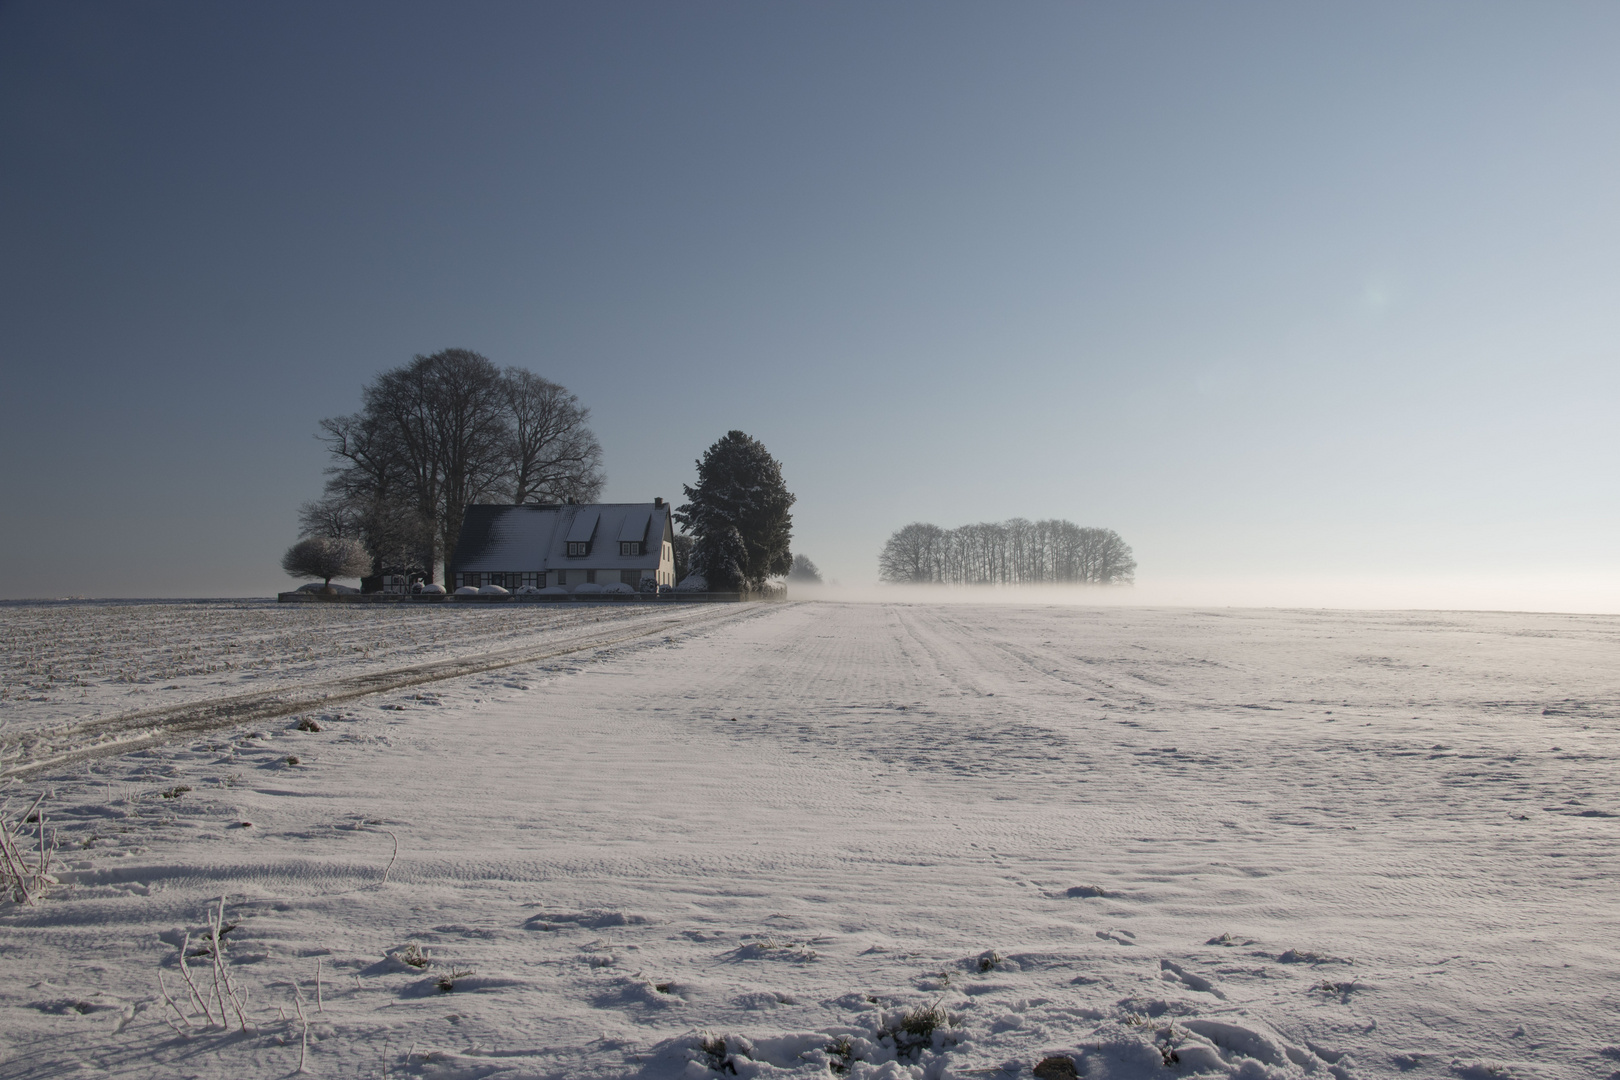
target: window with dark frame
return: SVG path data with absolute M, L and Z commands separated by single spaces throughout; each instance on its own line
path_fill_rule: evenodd
M 643 554 L 643 543 L 640 541 L 621 541 L 620 545 L 621 551 L 621 556 L 638 556 Z
M 586 583 L 592 584 L 596 583 L 596 571 L 593 569 L 588 569 L 585 571 L 586 579 Z
M 589 555 L 590 551 L 590 542 L 586 541 L 571 541 L 567 543 L 567 553 L 568 557 L 581 557 Z

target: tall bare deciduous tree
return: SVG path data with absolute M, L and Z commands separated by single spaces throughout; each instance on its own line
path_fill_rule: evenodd
M 903 527 L 890 537 L 879 557 L 880 580 L 896 583 L 927 583 L 939 580 L 938 572 L 944 561 L 941 547 L 945 533 L 938 526 L 917 522 Z
M 588 427 L 589 410 L 580 405 L 576 396 L 559 385 L 520 368 L 508 367 L 504 377 L 510 423 L 510 489 L 505 493 L 512 504 L 576 502 L 587 503 L 597 500 L 604 480 L 601 468 L 602 448 Z
M 419 570 L 432 579 L 436 566 L 453 562 L 464 507 L 477 502 L 587 501 L 595 498 L 603 483 L 600 446 L 588 426 L 589 412 L 564 388 L 517 367 L 503 371 L 479 353 L 450 348 L 381 374 L 364 389 L 362 411 L 321 421 L 321 436 L 334 459 L 323 503 L 342 506 L 373 557 L 373 574 L 388 569 Z M 337 520 L 327 507 L 306 523 L 330 527 Z
M 925 523 L 912 523 L 893 533 L 879 557 L 880 578 L 885 581 L 899 583 L 984 584 L 1064 584 L 1077 583 L 1122 584 L 1133 581 L 1136 565 L 1131 549 L 1113 530 L 1081 527 L 1064 520 L 1031 521 L 1016 518 L 1003 523 L 978 523 L 947 530 Z

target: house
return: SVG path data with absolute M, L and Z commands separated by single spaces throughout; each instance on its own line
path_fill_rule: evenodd
M 583 584 L 603 587 L 622 584 L 639 591 L 674 585 L 673 529 L 669 507 L 661 497 L 650 503 L 506 505 L 467 505 L 454 558 L 446 573 L 448 587 L 497 585 L 512 591 L 525 587 L 558 588 L 571 593 Z

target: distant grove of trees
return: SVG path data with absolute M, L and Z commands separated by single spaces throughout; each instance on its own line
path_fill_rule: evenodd
M 365 547 L 372 572 L 422 573 L 431 581 L 436 566 L 453 562 L 464 507 L 476 502 L 551 503 L 595 501 L 604 483 L 601 446 L 588 426 L 589 411 L 565 388 L 517 366 L 501 369 L 481 354 L 463 349 L 446 349 L 380 374 L 364 388 L 361 411 L 321 421 L 321 437 L 333 459 L 323 498 L 304 505 L 300 514 L 301 533 L 308 537 L 353 537 Z
M 879 557 L 880 579 L 886 582 L 967 585 L 1069 584 L 1074 583 L 1122 584 L 1133 582 L 1136 565 L 1131 549 L 1113 530 L 1078 526 L 1066 520 L 1031 521 L 1019 517 L 1005 522 L 969 524 L 951 530 L 920 522 L 905 526 L 890 536 Z

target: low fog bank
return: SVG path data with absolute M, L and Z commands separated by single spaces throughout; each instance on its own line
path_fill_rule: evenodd
M 1133 585 L 1008 586 L 875 585 L 859 586 L 789 584 L 790 599 L 864 603 L 881 602 L 992 604 L 1060 604 L 1095 606 L 1468 610 L 1620 614 L 1620 573 L 1601 574 L 1343 577 L 1211 578 L 1160 579 Z

